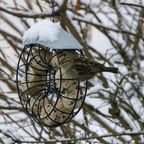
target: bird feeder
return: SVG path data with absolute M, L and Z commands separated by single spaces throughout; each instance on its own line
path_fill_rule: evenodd
M 72 57 L 84 57 L 83 50 L 82 52 L 82 47 L 76 39 L 70 34 L 61 28 L 60 24 L 52 22 L 47 19 L 40 21 L 34 25 L 24 34 L 23 39 L 23 43 L 24 47 L 20 56 L 17 67 L 17 73 L 16 77 L 17 81 L 17 88 L 20 101 L 22 106 L 27 114 L 38 123 L 44 126 L 49 127 L 56 127 L 69 122 L 80 110 L 84 102 L 86 96 L 87 86 L 87 81 L 82 82 L 72 78 L 67 75 L 63 69 L 57 67 L 58 63 L 62 58 L 67 56 Z

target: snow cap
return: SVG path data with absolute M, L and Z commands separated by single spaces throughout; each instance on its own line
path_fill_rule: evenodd
M 46 20 L 42 20 L 42 21 L 35 24 L 29 29 L 25 33 L 23 37 L 23 45 L 35 44 L 39 44 L 50 48 L 57 49 L 81 49 L 83 48 L 77 40 L 70 34 L 64 30 L 62 28 L 59 23 L 55 23 L 49 20 L 50 19 L 44 19 Z

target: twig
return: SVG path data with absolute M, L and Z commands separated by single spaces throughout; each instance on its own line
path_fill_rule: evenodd
M 11 15 L 24 18 L 24 17 L 27 18 L 39 18 L 52 17 L 51 11 L 43 12 L 39 13 L 33 12 L 19 11 L 13 10 L 7 9 L 9 8 L 0 7 L 0 11 L 1 11 L 11 14 Z M 55 13 L 55 15 L 58 15 L 58 9 Z
M 75 139 L 71 139 L 67 138 L 69 139 L 59 140 L 58 139 L 56 140 L 42 141 L 35 142 L 37 141 L 19 141 L 17 142 L 23 143 L 49 143 L 50 144 L 50 143 L 65 142 L 79 141 L 83 140 L 87 140 L 101 138 L 111 137 L 115 136 L 113 137 L 119 136 L 128 135 L 129 136 L 133 136 L 144 135 L 144 132 L 138 132 L 130 133 L 122 132 L 124 133 L 119 133 L 106 135 L 98 136 L 90 137 L 86 137 L 88 138 L 84 137 Z M 14 141 L 16 142 L 18 141 Z
M 144 6 L 139 5 L 130 3 L 119 3 L 122 5 L 134 6 L 142 8 L 144 8 Z

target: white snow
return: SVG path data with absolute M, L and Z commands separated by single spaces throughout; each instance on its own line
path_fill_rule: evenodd
M 50 48 L 59 49 L 81 49 L 83 48 L 80 44 L 71 34 L 67 32 L 63 29 L 61 27 L 59 23 L 55 23 L 49 20 L 50 19 L 46 19 L 39 22 L 34 25 L 24 34 L 23 39 L 23 45 L 36 44 L 36 43 Z
M 9 126 L 5 127 L 4 125 L 1 129 L 3 132 L 9 134 L 7 135 L 12 135 L 10 136 L 17 140 L 20 140 L 21 139 L 21 135 L 20 134 L 17 130 L 16 128 Z M 7 139 L 7 143 L 6 141 L 7 144 L 12 142 L 12 140 L 11 139 Z
M 46 41 L 48 40 L 52 42 L 56 41 L 58 38 L 58 33 L 59 33 L 61 28 L 59 23 L 54 23 L 48 19 L 44 19 L 46 20 L 42 20 L 42 21 L 37 23 L 34 25 L 29 29 L 28 30 L 24 35 L 23 37 L 23 41 L 27 41 L 25 40 L 30 39 L 31 41 L 32 42 L 37 40 L 38 38 L 40 42 L 41 41 Z
M 115 14 L 114 10 L 102 4 L 99 7 L 101 7 L 102 11 L 98 11 L 99 9 L 97 5 L 92 5 L 92 1 L 90 0 L 85 1 L 81 0 L 83 4 L 82 6 L 84 9 L 87 5 L 91 8 L 100 19 L 103 23 L 97 22 L 96 18 L 92 18 L 90 13 L 86 13 L 82 10 L 77 11 L 80 15 L 75 14 L 71 11 L 66 11 L 66 15 L 75 27 L 76 30 L 80 30 L 79 29 L 77 22 L 72 19 L 75 18 L 93 23 L 98 25 L 107 27 L 112 29 L 117 30 L 116 26 L 113 22 L 117 24 L 118 20 Z M 121 65 L 116 66 L 115 62 L 124 62 L 120 55 L 116 54 L 117 52 L 114 47 L 110 42 L 108 38 L 100 31 L 95 27 L 92 26 L 91 35 L 92 39 L 89 41 L 89 45 L 96 49 L 99 52 L 108 59 L 113 55 L 110 61 L 114 66 L 118 67 L 120 72 L 124 75 L 128 74 L 127 66 Z M 40 38 L 43 41 L 48 41 L 55 44 L 55 42 L 60 43 L 56 40 L 62 41 L 62 34 L 58 35 L 61 31 L 62 28 L 60 27 L 59 23 L 53 23 L 49 20 L 44 20 L 38 23 L 33 26 L 26 32 L 24 36 L 25 40 L 29 40 L 39 42 Z M 100 92 L 105 96 L 105 100 L 98 97 L 97 91 L 104 88 L 102 83 L 99 83 L 98 79 L 94 78 L 93 82 L 91 81 L 95 86 L 87 91 L 89 95 L 91 92 L 92 94 L 86 97 L 85 103 L 90 105 L 107 115 L 109 115 L 108 111 L 111 105 L 106 101 L 109 96 L 107 92 Z M 23 126 L 24 129 L 18 126 L 17 130 L 13 130 L 11 127 L 4 124 L 4 127 L 0 128 L 1 129 L 7 129 L 3 131 L 9 134 L 13 133 L 17 139 L 21 139 L 20 135 L 17 135 L 19 132 L 25 140 L 36 140 L 25 132 L 30 131 L 34 137 L 38 137 L 38 134 L 32 126 L 30 119 L 26 119 L 28 120 L 22 122 L 18 121 L 18 125 Z M 121 26 L 124 31 L 129 31 L 129 26 L 133 27 L 130 32 L 135 33 L 135 28 L 137 25 L 137 20 L 133 21 L 132 17 L 135 11 L 127 6 L 127 8 L 131 14 L 127 15 L 127 11 L 123 5 L 115 4 L 118 6 L 119 10 L 123 16 L 123 20 L 122 21 Z M 135 120 L 133 123 L 130 118 L 124 110 L 120 113 L 128 123 L 129 123 L 133 130 L 125 130 L 97 114 L 95 115 L 117 132 L 121 133 L 122 131 L 134 133 L 135 132 L 140 132 L 140 128 Z M 140 121 L 143 122 L 144 120 L 144 109 L 142 106 L 141 101 L 142 99 L 135 98 L 137 93 L 134 93 L 130 101 L 127 98 L 123 93 L 122 97 L 127 103 L 131 102 L 131 104 L 134 109 L 141 117 Z M 90 130 L 100 135 L 107 133 L 105 129 L 101 127 L 99 122 L 92 119 L 90 115 L 86 115 L 89 122 L 89 126 Z M 117 41 L 124 48 L 126 45 L 127 40 L 124 34 L 120 33 L 118 34 L 114 32 L 109 31 L 109 35 Z M 9 114 L 14 121 L 24 119 L 28 116 L 22 112 L 17 115 L 15 111 L 3 110 L 7 113 L 12 112 Z M 8 15 L 10 20 L 14 22 L 17 21 L 16 25 L 20 31 L 24 32 L 24 24 L 20 23 L 18 19 L 13 16 Z M 130 90 L 131 86 L 130 84 L 124 81 L 121 85 L 127 93 L 129 95 L 134 92 L 134 89 Z M 83 109 L 73 119 L 82 124 L 86 124 L 83 116 Z M 133 51 L 133 46 L 125 49 L 126 54 L 129 59 L 132 59 L 134 55 L 137 55 Z M 2 28 L 20 38 L 19 34 L 18 34 L 11 29 L 9 25 L 8 27 L 3 20 Z M 48 140 L 51 138 L 47 134 L 50 129 L 44 128 L 46 130 L 42 132 L 42 137 Z M 121 2 L 139 4 L 140 0 L 121 0 Z M 5 49 L 5 53 L 11 57 L 15 54 L 9 49 Z M 112 83 L 109 82 L 111 80 L 108 80 L 109 86 L 109 89 L 105 89 L 107 90 L 114 91 L 116 87 L 112 86 Z M 1 81 L 1 86 L 3 91 L 7 91 L 10 89 Z M 19 11 L 20 14 L 33 15 L 39 13 L 33 13 L 33 11 L 27 12 L 23 12 Z M 13 143 L 12 139 L 3 138 L 5 144 Z M 144 55 L 143 42 L 142 40 L 140 45 L 139 43 L 139 48 L 141 45 L 141 55 Z M 113 79 L 115 78 L 113 74 L 108 74 L 107 77 L 105 72 L 104 75 L 106 78 Z M 93 50 L 89 50 L 93 57 L 97 60 L 98 54 L 93 54 Z M 31 19 L 27 19 L 28 25 L 33 25 L 34 21 Z M 130 82 L 139 84 L 139 80 L 138 82 L 137 79 L 129 79 Z M 8 97 L 11 98 L 18 99 L 17 94 L 13 94 L 13 96 L 9 94 Z M 79 134 L 80 128 L 76 134 L 77 137 L 83 136 L 83 130 Z M 7 101 L 13 104 L 11 106 L 16 105 L 17 107 L 21 106 L 15 102 L 12 103 L 12 100 Z M 140 60 L 140 67 L 144 69 L 144 61 Z M 4 101 L 0 101 L 0 106 L 7 106 Z M 57 0 L 59 7 L 62 4 L 63 0 Z M 36 124 L 36 128 L 39 132 L 41 130 L 38 124 L 34 123 Z M 5 121 L 1 114 L 0 119 L 1 123 Z M 105 16 L 105 12 L 112 19 L 110 20 Z M 56 128 L 58 132 L 62 133 L 60 127 Z M 142 85 L 140 90 L 143 94 L 144 92 Z M 130 137 L 125 136 L 124 139 L 130 140 Z M 141 68 L 141 74 L 144 75 L 144 70 Z M 121 75 L 118 75 L 118 82 L 121 78 Z M 58 139 L 65 139 L 64 137 L 59 136 Z M 16 13 L 18 11 L 12 10 L 8 10 Z M 15 82 L 15 75 L 11 76 L 12 77 Z M 13 0 L 4 0 L 9 2 Z M 105 55 L 108 49 L 109 49 L 107 55 Z M 99 61 L 99 62 L 103 63 L 105 61 Z M 2 46 L 5 46 L 4 41 Z M 10 63 L 11 65 L 15 65 L 11 62 Z M 103 105 L 107 103 L 109 105 Z M 8 118 L 7 121 L 11 121 Z M 49 23 L 50 26 L 46 25 Z M 9 129 L 10 127 L 10 131 L 7 131 Z M 118 122 L 118 120 L 114 120 Z M 68 7 L 71 8 L 71 6 Z M 71 121 L 70 123 L 72 125 Z
M 12 144 L 14 141 L 10 138 L 5 139 L 3 140 L 5 144 Z
M 102 85 L 100 84 L 98 84 L 96 85 L 88 90 L 87 89 L 87 94 L 96 92 L 102 88 Z

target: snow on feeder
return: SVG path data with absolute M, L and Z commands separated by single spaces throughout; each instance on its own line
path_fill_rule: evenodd
M 60 60 L 64 57 L 84 57 L 83 50 L 82 52 L 82 47 L 79 43 L 73 36 L 62 29 L 59 23 L 54 23 L 47 19 L 45 19 L 31 27 L 23 36 L 23 41 L 24 49 L 23 49 L 18 62 L 17 71 L 17 87 L 20 101 L 26 113 L 38 123 L 44 126 L 49 127 L 56 127 L 66 123 L 70 121 L 81 109 L 85 99 L 87 88 L 87 81 L 82 82 L 72 78 L 65 73 L 64 69 L 58 68 L 57 66 Z

